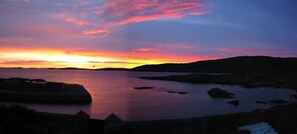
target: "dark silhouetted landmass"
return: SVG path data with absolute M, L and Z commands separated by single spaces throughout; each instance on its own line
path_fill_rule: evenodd
M 102 71 L 128 71 L 132 69 L 124 68 L 99 68 L 95 69 L 83 68 L 72 67 L 60 68 L 24 68 L 20 67 L 6 68 L 1 68 L 0 66 L 0 69 L 43 69 L 58 70 L 84 70 L 97 71 L 95 70 Z
M 256 110 L 248 112 L 244 112 L 221 115 L 202 117 L 195 117 L 184 119 L 171 119 L 163 120 L 141 121 L 123 121 L 117 115 L 113 113 L 104 120 L 95 119 L 91 119 L 87 113 L 81 111 L 74 115 L 37 112 L 34 110 L 25 108 L 25 107 L 15 105 L 9 106 L 0 106 L 0 133 L 7 134 L 98 134 L 102 133 L 111 134 L 162 134 L 166 133 L 175 134 L 239 134 L 248 134 L 238 130 L 239 127 L 260 122 L 268 122 L 279 134 L 292 134 L 297 132 L 296 125 L 297 127 L 297 104 L 292 103 L 287 105 L 279 105 L 263 110 Z M 234 101 L 234 106 L 238 103 Z
M 239 127 L 251 124 L 262 122 L 266 122 L 270 124 L 279 134 L 292 134 L 297 132 L 297 104 L 289 104 L 287 105 L 282 105 L 274 106 L 270 108 L 263 110 L 255 110 L 250 112 L 234 113 L 230 114 L 213 116 L 203 117 L 196 117 L 185 119 L 179 119 L 147 121 L 141 121 L 113 122 L 111 125 L 107 124 L 106 130 L 104 131 L 112 133 L 135 134 L 248 134 L 248 132 L 243 132 L 238 130 Z M 239 102 L 235 101 L 229 102 L 234 105 L 239 105 Z
M 82 85 L 74 84 L 69 84 L 54 82 L 48 82 L 42 79 L 32 79 L 18 78 L 14 78 L 4 79 L 0 78 L 0 100 L 3 101 L 27 102 L 40 103 L 59 103 L 57 104 L 63 103 L 80 104 L 91 103 L 91 100 L 92 102 L 91 96 L 88 92 Z
M 10 106 L 0 106 L 0 133 L 3 134 L 100 134 L 104 132 L 104 120 L 98 120 L 90 119 L 88 114 L 82 111 L 79 112 L 75 115 L 63 114 L 59 114 L 47 113 L 37 112 L 34 110 L 23 107 L 21 106 L 14 105 Z
M 297 127 L 297 105 L 293 103 L 286 105 L 279 105 L 263 110 L 256 110 L 248 112 L 244 112 L 221 115 L 202 117 L 195 117 L 184 119 L 171 119 L 163 120 L 141 121 L 123 121 L 116 114 L 112 114 L 104 120 L 94 119 L 89 118 L 88 114 L 82 111 L 81 111 L 74 115 L 37 112 L 37 111 L 20 106 L 15 105 L 9 106 L 0 106 L 0 133 L 7 134 L 99 134 L 103 133 L 110 134 L 168 134 L 166 133 L 174 134 L 249 134 L 238 130 L 239 127 L 260 122 L 268 122 L 279 134 L 292 134 L 297 132 L 296 125 Z
M 177 75 L 163 76 L 143 77 L 139 77 L 143 79 L 158 80 L 165 80 L 181 82 L 193 83 L 202 84 L 206 84 L 211 83 L 218 84 L 237 85 L 242 86 L 247 88 L 266 87 L 283 88 L 296 89 L 297 91 L 297 73 L 249 73 L 251 74 L 246 73 L 238 74 L 240 73 L 234 74 L 223 74 L 219 75 L 203 74 L 195 74 Z
M 9 68 L 5 67 L 0 67 L 0 69 L 25 69 L 21 67 L 13 67 Z
M 123 68 L 101 68 L 99 69 L 95 69 L 97 70 L 110 71 L 128 71 L 131 69 Z
M 212 83 L 217 84 L 238 85 L 249 88 L 264 87 L 286 88 L 295 89 L 297 90 L 297 58 L 281 58 L 262 56 L 243 56 L 239 57 L 215 60 L 200 61 L 191 63 L 183 64 L 172 64 L 150 65 L 146 65 L 135 68 L 131 70 L 138 71 L 164 71 L 171 72 L 169 71 L 180 72 L 192 72 L 192 74 L 180 75 L 161 76 L 143 77 L 139 77 L 143 79 L 158 80 L 166 80 L 182 82 L 193 83 L 206 83 L 204 84 Z
M 240 57 L 236 57 L 223 59 L 213 60 L 200 61 L 189 63 L 180 64 L 176 64 L 168 63 L 170 64 L 149 65 L 145 65 L 133 68 L 132 70 L 135 71 L 147 71 L 170 72 L 188 72 L 211 73 L 260 73 L 267 72 L 265 73 L 282 72 L 297 72 L 297 58 L 282 58 L 263 56 L 242 56 Z
M 91 69 L 81 68 L 71 67 L 68 67 L 64 68 L 57 68 L 55 69 L 66 70 L 89 70 Z

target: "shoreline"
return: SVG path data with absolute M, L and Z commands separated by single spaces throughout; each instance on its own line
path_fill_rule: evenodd
M 30 132 L 33 134 L 39 134 L 47 132 L 55 132 L 53 133 L 62 132 L 75 133 L 80 132 L 81 134 L 102 133 L 112 134 L 113 133 L 142 134 L 152 134 L 150 133 L 159 134 L 168 133 L 172 134 L 189 133 L 216 134 L 214 133 L 244 134 L 244 132 L 238 131 L 238 128 L 242 126 L 256 123 L 265 122 L 269 124 L 279 133 L 297 133 L 297 103 L 292 103 L 290 104 L 273 106 L 267 109 L 255 110 L 244 112 L 231 113 L 222 115 L 199 117 L 195 117 L 180 119 L 167 119 L 139 121 L 122 121 L 120 118 L 113 114 L 105 119 L 92 119 L 85 112 L 81 111 L 76 114 L 61 114 L 40 112 L 21 106 L 16 105 L 6 106 L 0 106 L 0 131 L 4 132 Z
M 191 73 L 193 74 L 177 75 L 159 76 L 139 77 L 140 79 L 149 80 L 160 80 L 171 81 L 188 83 L 197 84 L 217 84 L 236 85 L 248 88 L 269 87 L 278 88 L 292 89 L 297 90 L 297 74 L 293 73 L 253 73 L 249 74 L 245 73 L 225 74 L 215 75 L 207 74 L 203 74 Z
M 255 110 L 247 112 L 232 113 L 228 114 L 213 116 L 199 117 L 195 117 L 183 119 L 168 119 L 164 120 L 142 121 L 135 121 L 119 122 L 113 127 L 108 129 L 116 130 L 120 133 L 143 134 L 159 134 L 168 133 L 172 134 L 189 133 L 214 134 L 220 133 L 233 134 L 244 134 L 237 129 L 242 126 L 262 122 L 267 122 L 279 133 L 297 133 L 296 125 L 297 127 L 297 104 L 293 102 L 293 104 L 273 106 L 269 108 L 261 110 Z

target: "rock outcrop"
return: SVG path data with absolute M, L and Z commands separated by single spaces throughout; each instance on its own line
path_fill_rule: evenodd
M 235 106 L 239 106 L 239 100 L 231 100 L 233 101 L 229 101 L 228 103 Z
M 233 96 L 234 94 L 228 92 L 222 89 L 218 88 L 213 88 L 211 89 L 207 92 L 209 96 L 213 97 L 214 98 L 235 98 Z
M 44 80 L 40 79 L 35 79 L 29 80 L 31 79 L 17 78 L 10 78 L 8 79 L 0 79 L 0 101 L 26 102 L 35 103 L 50 103 L 63 104 L 67 103 L 76 104 L 80 104 L 91 103 L 92 99 L 90 94 L 89 93 L 82 85 L 74 84 L 70 84 L 55 82 L 48 82 Z
M 154 89 L 154 87 L 142 86 L 144 87 L 135 87 L 133 88 L 139 90 L 146 89 Z

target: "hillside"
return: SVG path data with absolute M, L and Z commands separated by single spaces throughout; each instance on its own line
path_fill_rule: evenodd
M 170 63 L 166 64 L 152 65 L 145 65 L 133 68 L 132 70 L 135 71 L 147 71 L 168 72 L 189 72 L 212 73 L 247 73 L 251 72 L 255 73 L 259 73 L 266 72 L 264 73 L 283 72 L 297 72 L 297 58 L 281 58 L 277 57 L 259 56 L 239 56 L 241 57 L 236 57 L 214 60 L 210 60 L 193 62 L 189 63 L 177 64 Z

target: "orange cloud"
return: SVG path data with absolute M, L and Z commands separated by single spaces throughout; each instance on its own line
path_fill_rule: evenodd
M 170 63 L 184 63 L 196 61 L 203 60 L 214 59 L 218 58 L 217 56 L 213 56 L 197 54 L 196 55 L 190 54 L 178 54 L 166 53 L 148 52 L 139 54 L 139 52 L 132 51 L 128 53 L 128 54 L 129 59 L 127 60 L 131 62 L 142 63 L 137 65 L 149 64 L 153 64 Z M 135 68 L 135 65 L 134 66 Z

